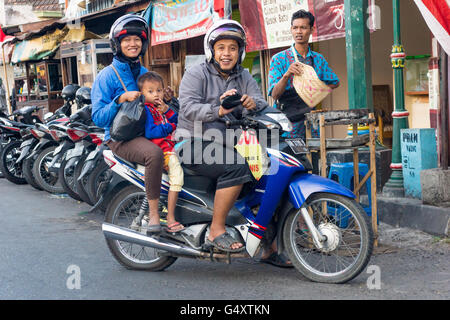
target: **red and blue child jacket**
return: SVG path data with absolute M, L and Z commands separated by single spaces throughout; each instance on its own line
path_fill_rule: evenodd
M 146 118 L 145 133 L 145 137 L 149 139 L 163 150 L 163 152 L 173 152 L 173 150 L 175 143 L 172 138 L 172 133 L 176 128 L 178 120 L 178 115 L 173 110 L 169 109 L 163 114 L 152 104 L 146 102 Z

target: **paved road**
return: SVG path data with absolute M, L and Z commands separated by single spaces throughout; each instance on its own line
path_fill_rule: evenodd
M 450 299 L 450 253 L 448 241 L 439 239 L 409 231 L 405 232 L 382 225 L 380 230 L 389 245 L 398 244 L 399 248 L 391 248 L 392 253 L 377 254 L 371 258 L 369 269 L 349 283 L 342 285 L 330 285 L 313 283 L 298 275 L 297 271 L 277 268 L 250 260 L 238 260 L 229 265 L 220 263 L 212 263 L 187 259 L 180 259 L 164 272 L 141 272 L 128 270 L 119 265 L 110 254 L 101 231 L 102 214 L 98 213 L 88 213 L 89 206 L 66 197 L 60 197 L 36 190 L 28 185 L 15 185 L 4 179 L 0 179 L 0 220 L 2 230 L 0 234 L 0 299 L 200 299 L 269 299 L 282 300 L 295 299 Z M 79 288 L 74 277 L 79 271 L 80 277 Z M 376 282 L 374 276 L 379 270 L 380 282 Z M 411 241 L 417 241 L 420 245 L 411 245 Z

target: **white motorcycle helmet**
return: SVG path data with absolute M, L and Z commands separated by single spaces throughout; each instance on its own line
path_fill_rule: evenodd
M 207 62 L 213 62 L 217 63 L 214 59 L 214 52 L 213 47 L 215 43 L 219 40 L 224 39 L 233 39 L 237 41 L 239 46 L 239 58 L 237 64 L 241 64 L 245 57 L 246 45 L 246 37 L 245 32 L 241 24 L 233 20 L 226 19 L 222 19 L 215 22 L 208 30 L 205 36 L 204 41 L 204 50 Z

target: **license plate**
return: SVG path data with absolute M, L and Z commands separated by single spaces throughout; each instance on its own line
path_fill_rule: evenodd
M 305 144 L 305 143 L 301 138 L 297 138 L 295 139 L 287 139 L 285 140 L 286 142 L 294 153 L 296 154 L 309 153 L 309 151 Z
M 95 156 L 97 152 L 97 150 L 93 150 L 95 151 L 90 152 L 87 158 L 86 157 L 86 161 L 88 161 L 94 159 Z

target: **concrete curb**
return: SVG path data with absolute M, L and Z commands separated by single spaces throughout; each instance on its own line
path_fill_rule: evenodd
M 378 216 L 379 220 L 396 227 L 405 227 L 420 230 L 433 235 L 442 236 L 449 236 L 450 222 L 450 208 L 440 207 L 428 205 L 424 205 L 421 200 L 409 198 L 387 198 L 377 194 L 377 200 Z

